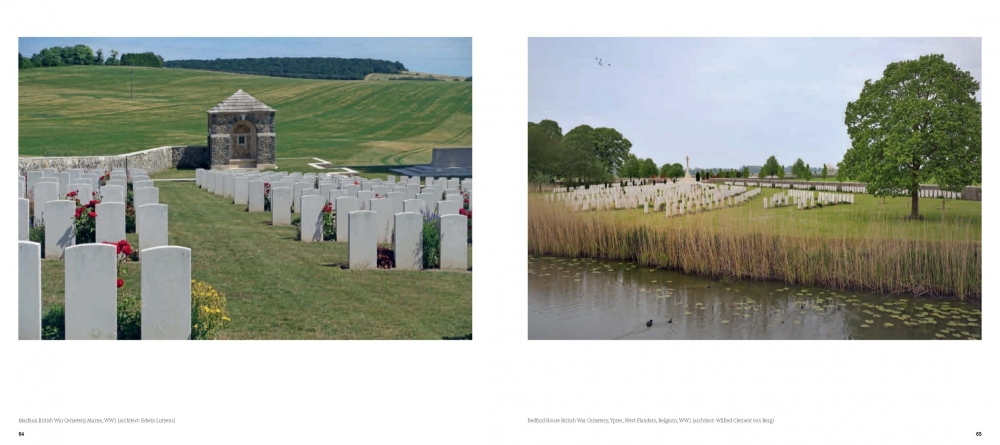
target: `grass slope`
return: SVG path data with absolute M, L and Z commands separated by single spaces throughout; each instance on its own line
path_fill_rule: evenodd
M 347 243 L 305 243 L 294 241 L 298 228 L 270 226 L 271 213 L 247 213 L 244 205 L 232 205 L 223 198 L 196 188 L 193 182 L 158 182 L 161 203 L 169 205 L 169 244 L 192 248 L 192 278 L 210 284 L 227 297 L 227 310 L 232 320 L 216 337 L 223 339 L 437 339 L 469 336 L 472 331 L 472 273 L 466 272 L 421 271 L 417 272 L 380 270 L 368 271 L 344 270 L 338 266 L 347 262 Z M 64 300 L 64 276 L 63 261 L 42 260 L 43 308 Z M 140 286 L 140 265 L 127 264 L 126 282 L 131 286 Z M 135 246 L 135 234 L 127 236 Z
M 277 154 L 279 167 L 284 157 L 318 157 L 339 165 L 421 164 L 430 162 L 432 147 L 470 147 L 472 143 L 472 82 L 380 82 L 291 79 L 178 69 L 134 68 L 134 99 L 129 99 L 129 69 L 118 67 L 73 66 L 19 71 L 19 156 L 69 156 L 118 154 L 165 145 L 206 145 L 207 110 L 241 89 L 276 109 Z

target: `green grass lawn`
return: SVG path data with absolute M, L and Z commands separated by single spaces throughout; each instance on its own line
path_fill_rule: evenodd
M 589 212 L 595 218 L 608 218 L 624 221 L 645 221 L 655 217 L 665 225 L 693 224 L 713 226 L 736 220 L 748 227 L 763 227 L 792 236 L 839 237 L 868 237 L 875 236 L 894 239 L 952 240 L 981 241 L 982 202 L 959 200 L 947 200 L 942 211 L 942 199 L 920 199 L 919 210 L 924 219 L 916 221 L 905 219 L 910 213 L 910 199 L 901 197 L 877 199 L 870 195 L 855 194 L 855 204 L 837 205 L 800 211 L 794 206 L 764 210 L 762 197 L 769 197 L 788 190 L 765 188 L 750 204 L 667 219 L 663 213 L 652 213 L 646 216 L 641 209 Z
M 296 241 L 297 227 L 275 227 L 270 225 L 271 213 L 247 213 L 244 205 L 233 205 L 221 197 L 196 188 L 193 182 L 158 182 L 161 203 L 169 205 L 169 243 L 192 248 L 192 278 L 210 284 L 227 297 L 227 309 L 232 322 L 216 336 L 221 339 L 433 339 L 466 337 L 472 334 L 472 273 L 466 272 L 373 270 L 361 271 L 340 269 L 347 261 L 347 242 L 304 243 Z M 62 260 L 43 260 L 43 310 L 63 300 L 64 275 Z M 127 264 L 126 280 L 127 286 L 140 286 L 140 264 Z M 170 170 L 159 177 L 188 172 L 184 170 Z M 127 236 L 135 246 L 135 234 Z
M 207 110 L 241 89 L 275 109 L 278 166 L 308 172 L 307 161 L 280 158 L 317 157 L 338 165 L 429 164 L 433 147 L 472 147 L 472 82 L 380 82 L 291 79 L 178 69 L 134 68 L 134 99 L 129 100 L 129 69 L 120 67 L 72 66 L 18 71 L 18 151 L 20 156 L 81 156 L 119 154 L 166 145 L 206 145 Z

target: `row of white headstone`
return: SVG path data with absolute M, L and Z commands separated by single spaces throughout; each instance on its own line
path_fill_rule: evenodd
M 472 200 L 471 178 L 461 182 L 457 179 L 427 178 L 428 186 L 420 189 L 419 178 L 412 177 L 398 183 L 391 174 L 385 182 L 351 177 L 314 177 L 308 174 L 280 172 L 236 172 L 200 170 L 196 172 L 196 185 L 216 194 L 233 198 L 233 204 L 242 204 L 245 195 L 249 211 L 264 211 L 265 184 L 270 185 L 272 225 L 291 225 L 293 212 L 300 214 L 300 240 L 304 242 L 322 241 L 323 227 L 323 208 L 329 203 L 336 216 L 336 242 L 349 242 L 349 267 L 353 269 L 377 268 L 377 243 L 395 243 L 396 269 L 422 269 L 422 233 L 424 214 L 441 216 L 441 246 L 440 267 L 445 270 L 467 270 L 468 217 L 459 213 L 464 203 L 463 191 L 468 194 L 471 212 Z M 462 187 L 458 189 L 442 189 L 447 186 Z
M 764 199 L 764 209 L 769 209 L 793 205 L 797 206 L 798 210 L 814 208 L 818 203 L 823 205 L 842 204 L 854 204 L 854 194 L 819 192 L 818 193 L 789 190 L 788 192 L 776 194 Z
M 96 214 L 95 242 L 115 242 L 125 239 L 125 191 L 127 176 L 125 170 L 115 170 L 110 173 L 111 178 L 101 187 L 99 177 L 91 184 L 70 184 L 67 193 L 60 196 L 53 183 L 37 177 L 32 192 L 27 195 L 32 199 L 18 198 L 18 240 L 28 240 L 31 216 L 36 226 L 45 225 L 45 258 L 50 259 L 62 258 L 66 248 L 75 245 L 75 221 L 76 199 L 88 204 L 92 197 L 99 202 L 93 207 Z M 139 256 L 144 249 L 167 245 L 167 206 L 159 204 L 159 193 L 143 170 L 134 170 L 132 174 L 133 180 L 133 202 L 136 214 L 136 231 L 139 236 Z M 99 187 L 95 195 L 91 195 L 88 187 L 95 184 Z M 29 214 L 29 208 L 34 205 L 34 216 Z M 121 180 L 121 185 L 107 185 Z M 73 191 L 77 191 L 77 196 L 71 196 Z
M 65 252 L 65 339 L 70 340 L 117 340 L 117 246 L 102 244 L 85 244 L 67 248 Z M 141 339 L 189 339 L 191 335 L 191 253 L 189 248 L 174 246 L 163 246 L 148 249 L 143 252 L 140 283 L 141 301 Z M 40 244 L 19 240 L 18 321 L 18 338 L 23 340 L 40 339 L 42 334 L 41 271 Z

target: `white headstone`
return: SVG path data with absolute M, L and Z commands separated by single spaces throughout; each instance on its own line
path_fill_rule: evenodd
M 185 247 L 175 246 L 163 246 L 146 249 L 143 253 L 141 272 L 141 339 L 146 340 L 186 340 L 191 338 L 191 250 Z
M 234 204 L 248 204 L 248 198 L 249 180 L 247 176 L 237 176 L 234 181 Z
M 440 216 L 440 237 L 441 241 L 440 250 L 440 266 L 442 270 L 455 270 L 466 271 L 468 267 L 467 236 L 468 238 L 468 219 L 463 215 L 452 215 Z
M 391 243 L 394 225 L 393 212 L 393 202 L 387 198 L 375 198 L 370 201 L 370 210 L 376 212 L 375 223 L 375 232 L 378 243 Z
M 196 187 L 201 187 L 203 184 L 203 177 L 204 173 L 206 170 L 202 168 L 198 168 L 195 170 L 196 176 Z
M 431 214 L 437 214 L 437 205 L 440 197 L 433 193 L 421 193 L 417 195 L 417 199 L 423 200 L 425 204 L 424 207 L 424 211 Z
M 286 187 L 271 188 L 271 201 L 272 225 L 279 226 L 284 226 L 291 225 L 292 216 L 291 218 L 292 195 L 293 189 Z
M 45 258 L 50 259 L 63 258 L 65 249 L 75 244 L 75 229 L 74 219 L 76 207 L 75 201 L 63 200 L 54 200 L 45 203 Z
M 34 206 L 34 222 L 36 226 L 42 224 L 44 220 L 45 204 L 46 202 L 53 201 L 58 199 L 58 186 L 56 183 L 48 182 L 36 182 L 34 188 L 32 201 Z
M 41 340 L 41 334 L 41 249 L 40 244 L 23 240 L 18 243 L 19 248 L 18 289 L 18 340 Z
M 158 188 L 152 187 L 133 189 L 133 205 L 137 208 L 144 205 L 151 204 L 159 204 L 159 192 Z
M 141 189 L 146 188 L 150 188 L 154 187 L 154 185 L 152 181 L 144 180 L 142 181 L 137 181 L 133 182 L 133 191 L 135 192 Z
M 375 226 L 376 214 L 372 211 L 353 211 L 349 214 L 349 234 L 348 261 L 350 269 L 377 269 L 377 241 Z
M 226 175 L 221 172 L 217 172 L 214 176 L 214 185 L 212 190 L 215 195 L 220 196 L 224 195 L 225 187 L 225 179 Z
M 33 190 L 37 180 L 42 178 L 44 174 L 42 171 L 28 171 L 27 174 L 26 193 L 30 194 Z
M 460 203 L 455 201 L 438 201 L 438 214 L 442 216 L 446 215 L 450 215 L 459 214 Z
M 125 217 L 125 204 L 118 202 L 103 202 L 95 206 L 97 215 L 96 224 L 95 242 L 99 243 L 106 242 L 117 242 L 126 238 Z
M 293 212 L 297 213 L 301 213 L 300 204 L 302 190 L 307 188 L 311 188 L 310 184 L 301 181 L 297 182 L 293 185 Z
M 403 201 L 404 207 L 403 211 L 407 213 L 414 213 L 421 214 L 425 213 L 426 204 L 424 200 L 420 199 L 411 199 Z
M 388 199 L 392 202 L 392 214 L 403 213 L 404 209 L 403 204 L 405 192 L 389 192 L 387 195 Z
M 59 195 L 60 199 L 64 197 L 69 190 L 69 186 L 71 179 L 69 172 L 60 172 L 55 175 L 59 181 Z
M 136 207 L 136 230 L 139 240 L 139 255 L 142 259 L 143 250 L 154 247 L 165 246 L 169 244 L 168 237 L 168 206 L 163 204 L 148 204 Z
M 322 210 L 325 205 L 325 199 L 317 194 L 315 195 L 306 195 L 301 198 L 301 205 L 302 209 L 300 227 L 301 241 L 306 242 L 316 242 L 323 241 L 323 214 Z
M 214 193 L 215 185 L 215 177 L 217 172 L 213 170 L 208 170 L 205 174 L 203 186 L 209 193 Z
M 375 197 L 375 193 L 369 190 L 370 191 L 359 191 L 357 194 L 358 201 L 360 206 L 360 210 L 371 210 L 369 205 L 369 201 Z
M 29 240 L 29 200 L 22 198 L 18 198 L 18 240 L 25 241 Z
M 264 181 L 254 180 L 256 181 L 249 181 L 248 186 L 248 194 L 249 212 L 264 212 Z
M 229 174 L 224 177 L 223 184 L 224 187 L 223 192 L 223 196 L 229 198 L 234 198 L 235 194 L 235 186 L 236 176 L 233 174 Z
M 348 196 L 346 197 L 340 197 L 336 198 L 336 225 L 337 229 L 336 234 L 336 242 L 348 242 L 350 221 L 348 213 L 359 210 L 358 198 Z
M 125 188 L 117 185 L 106 185 L 101 189 L 102 202 L 116 202 L 125 203 L 126 198 L 125 195 Z M 136 192 L 133 195 L 133 200 L 135 200 Z M 157 192 L 157 202 L 158 200 L 158 190 Z
M 423 266 L 423 255 L 422 242 L 423 218 L 421 214 L 410 212 L 394 214 L 395 234 L 394 250 L 395 260 L 395 268 L 401 270 L 421 270 Z M 423 201 L 417 201 L 422 205 Z
M 83 244 L 67 248 L 65 254 L 65 335 L 67 340 L 117 340 L 117 253 L 116 246 L 101 244 Z

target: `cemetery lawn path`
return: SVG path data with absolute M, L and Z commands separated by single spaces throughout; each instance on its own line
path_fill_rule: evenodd
M 298 227 L 275 227 L 270 225 L 271 213 L 247 213 L 244 205 L 233 205 L 221 197 L 196 188 L 194 182 L 157 182 L 161 203 L 169 205 L 169 243 L 192 248 L 192 278 L 212 285 L 227 298 L 227 310 L 232 321 L 216 335 L 217 339 L 437 339 L 469 336 L 472 332 L 472 272 L 410 271 L 377 270 L 369 271 L 343 270 L 339 266 L 347 263 L 347 243 L 326 242 L 304 243 L 294 240 Z M 63 269 L 61 261 L 43 260 L 43 310 L 53 303 L 63 301 Z M 126 285 L 139 286 L 139 264 L 130 264 L 126 274 Z
M 277 158 L 316 157 L 341 165 L 429 164 L 433 147 L 472 147 L 472 82 L 418 81 L 377 82 L 294 79 L 169 68 L 134 67 L 132 100 L 129 96 L 129 68 L 108 66 L 71 66 L 18 70 L 18 143 L 20 156 L 80 156 L 120 154 L 168 145 L 206 145 L 207 110 L 241 89 L 276 110 Z

